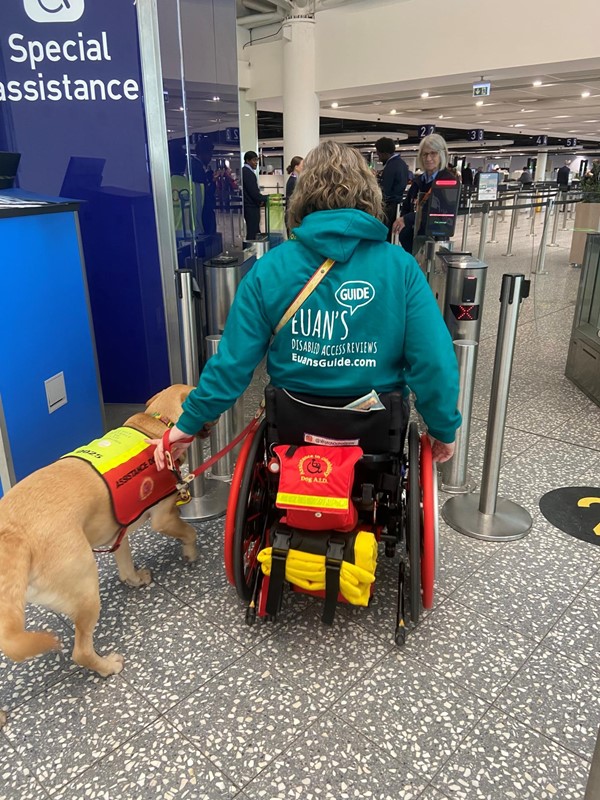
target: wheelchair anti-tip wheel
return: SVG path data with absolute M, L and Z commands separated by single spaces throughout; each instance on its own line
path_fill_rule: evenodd
M 258 428 L 246 438 L 239 454 L 233 474 L 225 521 L 225 564 L 227 579 L 234 585 L 240 598 L 247 602 L 251 599 L 257 574 L 260 568 L 257 557 L 262 544 L 265 527 L 267 523 L 269 506 L 267 467 L 265 463 L 265 438 L 266 420 L 263 419 Z

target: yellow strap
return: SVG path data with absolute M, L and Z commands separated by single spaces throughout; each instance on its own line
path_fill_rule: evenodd
M 287 323 L 306 300 L 322 280 L 336 261 L 327 258 L 312 276 L 296 297 L 285 313 L 276 327 L 274 333 L 275 336 Z

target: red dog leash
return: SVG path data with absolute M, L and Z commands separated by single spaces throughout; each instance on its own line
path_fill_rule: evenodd
M 181 472 L 177 460 L 173 458 L 171 444 L 169 440 L 170 429 L 166 430 L 162 438 L 167 468 L 174 474 L 178 481 L 177 486 L 182 502 L 187 502 L 190 497 L 188 486 L 195 478 L 207 470 L 233 449 L 245 438 L 256 430 L 259 426 L 264 409 L 262 404 L 257 411 L 253 419 L 232 441 L 201 465 L 184 477 Z M 184 443 L 192 443 L 195 437 L 191 436 L 177 441 Z

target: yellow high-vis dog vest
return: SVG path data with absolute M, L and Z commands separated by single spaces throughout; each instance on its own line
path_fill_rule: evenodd
M 120 525 L 129 526 L 147 510 L 169 495 L 177 491 L 177 479 L 168 469 L 157 471 L 153 455 L 155 447 L 146 442 L 147 435 L 128 427 L 121 427 L 107 433 L 102 437 L 61 457 L 63 458 L 74 457 L 87 462 L 95 469 L 108 487 L 115 517 Z

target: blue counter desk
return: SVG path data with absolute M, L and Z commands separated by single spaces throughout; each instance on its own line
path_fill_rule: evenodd
M 74 448 L 100 435 L 104 429 L 102 402 L 77 215 L 78 203 L 58 198 L 45 198 L 18 190 L 0 190 L 0 497 L 11 484 Z

